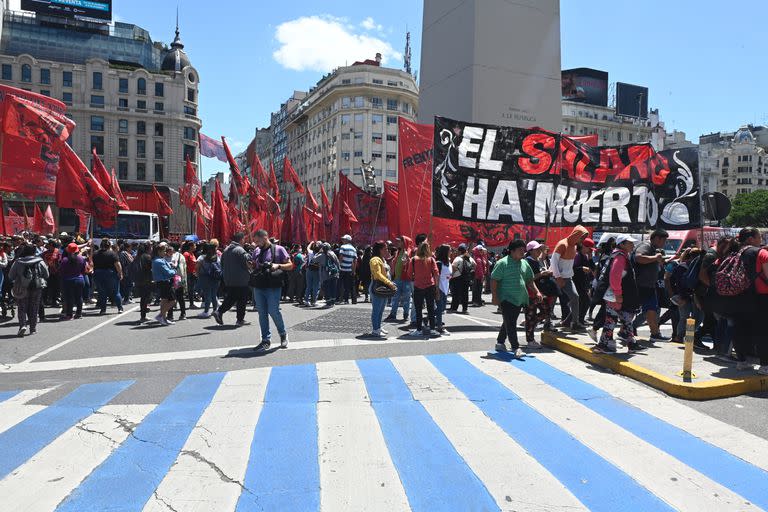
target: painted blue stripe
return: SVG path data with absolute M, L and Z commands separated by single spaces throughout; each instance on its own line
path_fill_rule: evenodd
M 264 404 L 257 424 L 251 446 L 249 461 L 245 476 L 244 487 L 249 490 L 241 493 L 236 511 L 318 511 L 320 507 L 320 483 L 318 453 L 317 403 L 319 399 L 317 374 L 315 365 L 273 367 L 265 394 Z
M 215 393 L 223 377 L 223 373 L 187 376 L 139 425 L 130 436 L 59 505 L 57 511 L 79 512 L 113 510 L 141 510 L 174 463 L 188 436 Z
M 609 394 L 603 390 L 534 358 L 527 358 L 522 362 L 501 354 L 497 356 L 512 363 L 518 368 L 538 378 L 561 391 L 616 424 L 640 438 L 662 450 L 714 481 L 742 496 L 754 504 L 768 510 L 768 472 L 741 459 L 728 452 L 668 423 Z
M 121 381 L 102 383 L 86 384 L 79 387 L 61 399 L 9 429 L 0 435 L 0 478 L 3 478 L 67 430 L 105 404 L 133 383 L 133 381 Z
M 413 511 L 482 511 L 499 510 L 498 506 L 482 482 L 468 466 L 422 405 L 416 401 L 402 378 L 388 359 L 362 360 L 357 362 L 364 380 L 392 460 L 399 475 Z
M 14 391 L 8 391 L 0 392 L 0 403 L 5 401 L 11 398 L 19 393 L 21 391 L 16 390 Z
M 589 509 L 596 511 L 668 511 L 673 509 L 625 473 L 581 443 L 563 429 L 523 402 L 520 397 L 496 380 L 478 369 L 457 354 L 428 356 L 433 365 L 492 420 L 529 453 Z

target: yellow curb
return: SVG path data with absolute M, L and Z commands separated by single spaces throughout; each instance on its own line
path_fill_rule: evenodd
M 587 346 L 578 342 L 559 337 L 555 333 L 545 332 L 541 336 L 542 343 L 579 359 L 601 367 L 610 369 L 617 373 L 638 381 L 660 390 L 674 397 L 691 400 L 704 400 L 731 397 L 753 392 L 768 391 L 768 376 L 752 376 L 741 379 L 733 379 L 717 378 L 695 383 L 689 383 L 681 382 L 636 364 L 605 354 L 595 353 Z

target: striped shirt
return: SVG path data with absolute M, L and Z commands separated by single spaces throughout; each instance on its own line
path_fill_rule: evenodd
M 340 272 L 351 272 L 353 263 L 357 257 L 357 251 L 352 244 L 343 244 L 339 249 L 339 268 Z

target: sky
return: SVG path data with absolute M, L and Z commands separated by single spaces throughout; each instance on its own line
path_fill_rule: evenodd
M 217 0 L 113 0 L 114 19 L 136 24 L 150 31 L 153 40 L 171 43 L 179 5 L 181 36 L 192 63 L 200 73 L 200 112 L 204 133 L 215 138 L 225 134 L 236 152 L 245 148 L 257 127 L 268 126 L 270 114 L 296 90 L 307 90 L 333 68 L 382 53 L 385 65 L 401 68 L 406 29 L 412 32 L 413 68 L 420 69 L 422 0 L 389 0 L 385 2 L 362 2 L 358 0 Z M 561 0 L 561 68 L 588 67 L 609 71 L 609 82 L 621 81 L 649 87 L 649 108 L 658 108 L 668 131 L 675 129 L 685 131 L 689 140 L 697 141 L 700 134 L 734 130 L 745 123 L 768 124 L 766 47 L 764 19 L 768 19 L 768 0 L 743 0 L 735 4 L 718 0 L 645 0 L 641 2 L 618 0 Z M 225 168 L 221 162 L 203 158 L 203 170 L 206 175 Z

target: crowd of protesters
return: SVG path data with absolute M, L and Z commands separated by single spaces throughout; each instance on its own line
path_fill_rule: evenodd
M 46 237 L 25 233 L 0 242 L 0 306 L 3 317 L 18 315 L 20 337 L 36 333 L 38 321 L 46 321 L 46 307 L 57 310 L 61 322 L 83 317 L 83 304 L 94 304 L 97 314 L 105 314 L 110 306 L 122 314 L 124 304 L 139 302 L 139 323 L 153 322 L 164 327 L 185 319 L 189 310 L 200 309 L 198 316 L 224 324 L 224 315 L 234 307 L 236 326 L 245 326 L 248 303 L 259 316 L 260 341 L 256 350 L 265 351 L 271 347 L 271 322 L 279 335 L 281 349 L 288 346 L 288 335 L 280 307 L 282 301 L 309 308 L 371 302 L 371 338 L 387 338 L 385 323 L 409 323 L 409 337 L 435 338 L 449 334 L 444 321 L 446 313 L 467 314 L 469 307 L 484 307 L 483 295 L 489 293 L 503 323 L 497 337 L 496 350 L 523 354 L 516 335 L 520 315 L 528 348 L 540 347 L 534 336 L 536 329 L 585 332 L 595 341 L 595 352 L 617 353 L 617 342 L 631 352 L 647 349 L 660 342 L 683 342 L 689 318 L 694 322 L 696 348 L 736 364 L 739 371 L 754 368 L 747 358 L 758 357 L 760 374 L 768 374 L 768 340 L 763 340 L 768 321 L 760 314 L 768 305 L 768 254 L 759 229 L 743 228 L 736 238 L 723 237 L 711 247 L 686 247 L 675 255 L 664 255 L 667 232 L 657 229 L 643 242 L 628 234 L 604 234 L 596 243 L 580 225 L 550 250 L 541 240 L 513 240 L 497 255 L 482 243 L 432 246 L 426 234 L 358 245 L 346 234 L 336 243 L 317 241 L 304 245 L 282 245 L 261 229 L 246 243 L 243 233 L 235 234 L 225 247 L 216 239 L 178 244 L 167 241 L 135 243 L 104 239 L 96 247 L 77 234 Z M 651 334 L 640 340 L 637 328 L 646 322 Z M 672 337 L 663 336 L 660 326 L 670 322 Z M 554 324 L 557 301 L 562 316 Z M 150 306 L 160 307 L 150 320 Z

